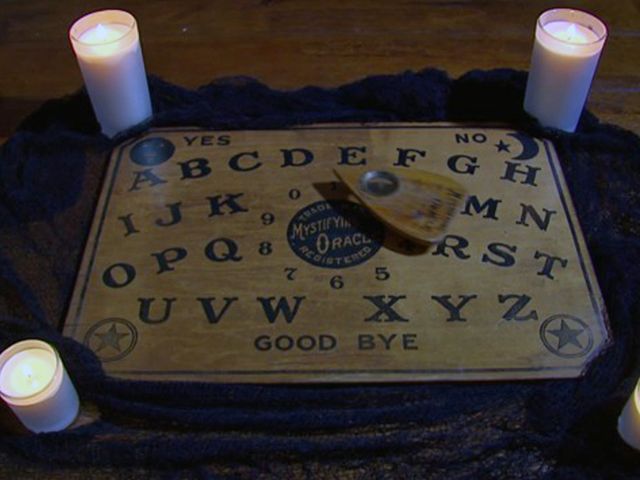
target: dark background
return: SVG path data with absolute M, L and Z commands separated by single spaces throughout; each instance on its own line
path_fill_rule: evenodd
M 274 88 L 293 89 L 308 85 L 335 86 L 374 74 L 398 73 L 408 69 L 441 68 L 455 78 L 472 69 L 512 68 L 522 70 L 528 69 L 536 18 L 545 9 L 561 6 L 571 6 L 594 12 L 608 24 L 610 32 L 590 98 L 589 107 L 603 120 L 640 132 L 640 0 L 549 1 L 545 0 L 396 0 L 237 0 L 215 1 L 190 0 L 130 1 L 74 0 L 0 0 L 0 138 L 13 131 L 21 119 L 47 99 L 70 94 L 83 84 L 67 36 L 68 28 L 75 19 L 90 11 L 106 8 L 123 8 L 133 13 L 139 24 L 147 72 L 188 88 L 195 88 L 222 76 L 251 75 Z

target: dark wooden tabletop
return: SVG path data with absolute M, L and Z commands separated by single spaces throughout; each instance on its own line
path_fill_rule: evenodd
M 173 0 L 108 2 L 101 0 L 67 0 L 60 2 L 45 0 L 0 0 L 0 63 L 3 67 L 0 76 L 0 136 L 8 136 L 24 117 L 45 100 L 74 92 L 83 83 L 66 35 L 70 24 L 85 13 L 102 8 L 123 8 L 133 12 L 139 23 L 147 71 L 184 87 L 197 87 L 220 77 L 238 75 L 253 76 L 275 88 L 293 89 L 308 85 L 334 86 L 370 75 L 437 67 L 456 77 L 472 69 L 489 69 L 500 67 L 528 69 L 536 18 L 543 10 L 557 6 L 557 2 L 542 0 L 421 0 L 350 0 L 298 1 L 290 0 L 235 0 L 219 1 Z M 589 100 L 589 108 L 603 120 L 640 132 L 640 0 L 568 1 L 560 3 L 594 12 L 608 24 L 610 33 Z

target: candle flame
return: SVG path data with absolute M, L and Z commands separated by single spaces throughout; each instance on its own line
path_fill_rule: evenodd
M 99 41 L 103 41 L 107 39 L 109 31 L 104 27 L 104 25 L 100 23 L 98 23 L 95 28 L 95 40 Z
M 23 373 L 30 381 L 33 377 L 33 375 L 34 373 L 32 369 L 28 364 L 25 364 L 21 366 L 21 368 Z
M 577 30 L 575 24 L 572 23 L 567 29 L 567 40 L 569 41 L 573 41 L 575 36 L 576 36 Z
M 38 378 L 34 376 L 35 374 L 34 370 L 33 370 L 29 364 L 25 364 L 21 366 L 21 368 L 22 372 L 25 376 L 28 383 L 32 388 L 37 388 L 40 384 Z

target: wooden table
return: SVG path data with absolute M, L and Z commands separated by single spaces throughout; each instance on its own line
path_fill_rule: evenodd
M 520 1 L 490 0 L 481 2 L 434 0 L 418 2 L 413 1 L 327 0 L 323 1 L 235 0 L 205 2 L 161 0 L 152 2 L 124 1 L 116 4 L 131 11 L 138 19 L 148 72 L 180 85 L 193 88 L 223 76 L 244 75 L 255 77 L 275 88 L 294 89 L 307 85 L 334 86 L 374 74 L 394 73 L 431 67 L 441 68 L 456 77 L 472 69 L 490 69 L 500 67 L 528 70 L 536 17 L 541 11 L 557 6 L 557 2 L 544 0 Z M 42 0 L 1 0 L 0 5 L 0 62 L 3 66 L 0 83 L 0 136 L 8 136 L 22 119 L 45 100 L 72 93 L 83 84 L 67 37 L 68 28 L 76 18 L 92 10 L 113 7 L 114 3 L 100 0 L 53 2 Z M 570 0 L 561 3 L 594 12 L 608 24 L 610 33 L 589 101 L 589 108 L 603 120 L 640 132 L 640 42 L 640 4 L 639 0 L 583 1 Z

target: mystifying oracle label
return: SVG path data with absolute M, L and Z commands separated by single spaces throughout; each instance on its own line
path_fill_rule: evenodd
M 384 226 L 363 207 L 355 203 L 344 201 L 319 201 L 305 207 L 296 213 L 288 225 L 287 238 L 290 246 L 296 255 L 312 265 L 327 268 L 345 268 L 361 264 L 375 255 L 382 245 L 384 238 Z

